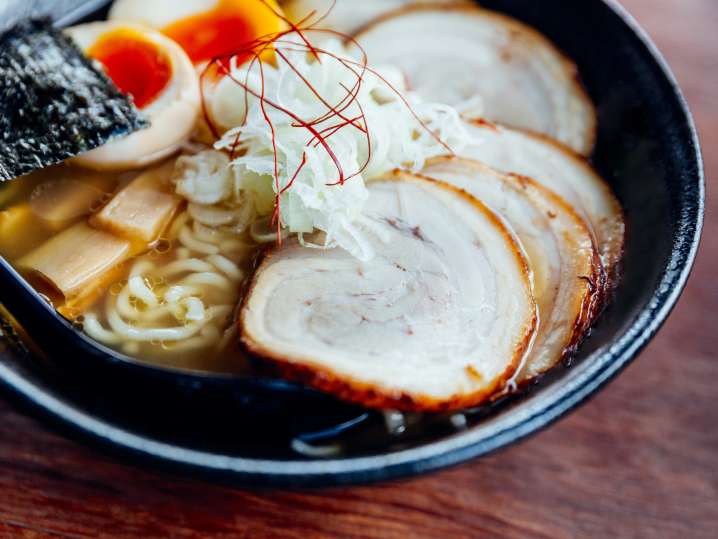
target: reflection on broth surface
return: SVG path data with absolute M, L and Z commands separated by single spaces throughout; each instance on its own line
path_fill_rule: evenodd
M 198 370 L 237 372 L 246 368 L 236 345 L 236 312 L 243 285 L 259 249 L 236 210 L 225 209 L 218 226 L 216 220 L 221 208 L 193 205 L 190 209 L 174 192 L 173 175 L 175 163 L 174 159 L 146 171 L 120 174 L 90 172 L 70 166 L 57 166 L 0 187 L 0 254 L 17 267 L 40 292 L 67 318 L 75 321 L 95 340 L 129 355 L 158 364 Z M 242 207 L 239 212 L 247 218 L 254 214 Z

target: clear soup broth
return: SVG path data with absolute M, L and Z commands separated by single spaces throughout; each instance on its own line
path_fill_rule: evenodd
M 46 169 L 0 186 L 0 254 L 11 263 L 60 313 L 95 340 L 128 355 L 154 364 L 194 370 L 236 373 L 248 368 L 237 342 L 236 317 L 242 291 L 260 248 L 248 229 L 229 212 L 224 216 L 218 207 L 214 214 L 191 206 L 177 196 L 171 179 L 176 159 L 172 159 L 158 166 L 128 173 L 93 172 L 66 164 Z

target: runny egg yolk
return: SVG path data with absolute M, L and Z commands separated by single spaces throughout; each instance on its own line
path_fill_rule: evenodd
M 172 64 L 170 58 L 158 45 L 147 39 L 139 32 L 129 29 L 120 28 L 102 35 L 87 52 L 89 56 L 100 62 L 104 67 L 107 74 L 121 91 L 132 96 L 137 107 L 141 109 L 151 104 L 162 92 L 172 78 Z
M 237 56 L 240 62 L 249 59 L 249 53 L 243 51 L 250 43 L 258 38 L 279 32 L 283 27 L 283 22 L 274 11 L 279 9 L 273 0 L 218 0 L 216 6 L 211 10 L 181 19 L 162 29 L 163 33 L 180 44 L 195 64 L 221 57 Z

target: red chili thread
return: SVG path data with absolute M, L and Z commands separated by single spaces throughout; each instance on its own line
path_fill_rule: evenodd
M 274 175 L 276 202 L 271 224 L 277 227 L 277 240 L 281 245 L 281 196 L 291 188 L 307 163 L 307 156 L 305 151 L 300 162 L 286 186 L 281 186 L 279 175 L 279 161 L 275 127 L 267 110 L 267 106 L 289 117 L 292 121 L 291 127 L 306 129 L 311 136 L 306 146 L 323 147 L 337 169 L 338 179 L 326 185 L 342 185 L 347 181 L 362 174 L 370 164 L 372 156 L 372 143 L 367 118 L 358 98 L 367 72 L 377 77 L 399 98 L 422 128 L 450 153 L 454 154 L 450 147 L 418 116 L 404 96 L 393 85 L 377 72 L 369 67 L 366 52 L 355 39 L 337 31 L 316 27 L 327 18 L 335 6 L 335 0 L 326 12 L 313 22 L 308 22 L 318 14 L 315 9 L 295 25 L 265 0 L 261 0 L 262 4 L 284 22 L 289 29 L 259 37 L 249 42 L 234 53 L 215 58 L 207 65 L 200 75 L 202 110 L 205 121 L 215 138 L 221 138 L 220 131 L 211 119 L 206 101 L 205 82 L 210 73 L 228 78 L 244 90 L 245 114 L 231 147 L 230 158 L 235 159 L 241 143 L 241 127 L 245 126 L 248 119 L 250 95 L 258 99 L 263 117 L 271 132 L 274 161 Z M 283 61 L 327 110 L 316 118 L 306 120 L 267 97 L 266 93 L 263 55 L 272 50 L 279 61 Z M 357 78 L 352 85 L 340 84 L 346 94 L 335 104 L 331 103 L 303 76 L 284 51 L 310 54 L 321 64 L 323 56 L 336 60 Z M 367 143 L 367 159 L 358 171 L 348 176 L 328 142 L 331 137 L 346 127 L 350 127 L 364 133 Z M 341 38 L 344 42 L 353 44 L 361 54 L 361 61 L 342 57 L 314 45 L 305 35 L 307 31 L 329 34 Z M 231 64 L 239 56 L 250 56 L 243 83 L 232 72 Z M 260 81 L 260 91 L 253 90 L 249 83 L 249 77 L 256 64 L 258 68 Z M 319 129 L 317 127 L 333 118 L 341 120 L 333 125 Z M 360 114 L 350 116 L 345 114 L 355 103 Z M 296 33 L 302 43 L 283 39 Z
M 275 9 L 265 0 L 260 0 L 262 4 L 270 10 L 274 14 L 289 26 L 292 31 L 297 33 L 302 39 L 319 63 L 321 63 L 321 59 L 310 42 L 303 33 L 298 26 L 291 22 L 292 21 Z M 333 1 L 327 13 L 331 12 L 334 8 L 336 0 Z
M 282 190 L 279 195 L 286 193 L 285 192 L 290 189 L 293 184 L 306 163 L 306 153 L 302 153 L 302 159 L 300 164 L 296 170 L 293 176 L 288 183 Z
M 344 112 L 338 110 L 324 99 L 324 98 L 289 60 L 278 48 L 275 53 L 286 62 L 287 65 L 309 89 L 317 98 L 324 105 L 329 109 L 329 112 L 339 117 L 347 122 L 347 125 L 352 125 L 358 129 L 362 130 L 361 126 L 356 125 L 353 121 L 348 119 L 342 114 Z M 322 123 L 315 121 L 314 124 Z
M 258 93 L 234 77 L 234 75 L 225 68 L 225 74 L 233 81 L 241 87 L 247 92 L 259 99 L 264 104 L 269 105 L 276 110 L 285 114 L 295 121 L 298 125 L 298 127 L 302 127 L 306 129 L 319 140 L 339 171 L 340 171 L 340 181 L 343 183 L 345 176 L 341 164 L 333 151 L 328 145 L 320 133 L 309 123 L 303 120 L 296 114 Z

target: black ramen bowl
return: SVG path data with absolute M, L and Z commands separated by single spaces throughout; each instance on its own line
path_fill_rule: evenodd
M 490 453 L 539 431 L 587 400 L 627 366 L 655 335 L 677 301 L 687 279 L 698 246 L 703 215 L 704 181 L 698 140 L 687 106 L 664 60 L 639 27 L 617 3 L 607 0 L 482 0 L 484 6 L 515 16 L 550 36 L 579 65 L 583 79 L 599 111 L 599 137 L 593 163 L 612 185 L 626 210 L 628 235 L 622 274 L 613 302 L 571 363 L 548 374 L 534 389 L 468 415 L 462 428 L 448 428 L 441 422 L 423 421 L 408 434 L 394 439 L 371 432 L 381 418 L 303 387 L 273 379 L 245 376 L 214 376 L 149 367 L 98 346 L 76 333 L 33 293 L 1 258 L 0 263 L 0 301 L 27 332 L 5 323 L 0 356 L 0 379 L 11 397 L 51 420 L 67 433 L 149 465 L 167 467 L 235 483 L 280 486 L 322 486 L 383 480 L 428 472 Z M 315 441 L 327 436 L 363 428 L 367 430 L 340 457 L 306 457 L 293 450 L 292 440 Z M 101 18 L 106 1 L 84 3 L 74 13 L 52 11 L 72 2 L 47 2 L 59 24 L 69 24 L 84 16 Z M 7 9 L 0 16 L 14 16 Z

